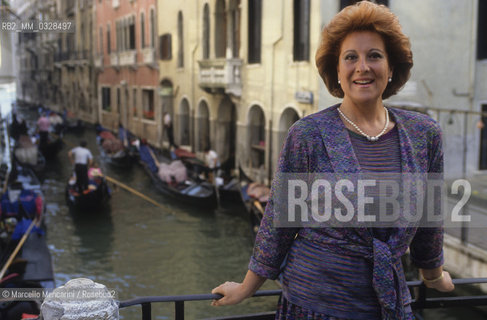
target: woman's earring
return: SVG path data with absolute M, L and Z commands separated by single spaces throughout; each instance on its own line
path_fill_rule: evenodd
M 392 82 L 392 77 L 389 77 L 388 81 L 389 83 Z
M 338 84 L 341 84 L 341 82 L 342 81 L 338 80 Z

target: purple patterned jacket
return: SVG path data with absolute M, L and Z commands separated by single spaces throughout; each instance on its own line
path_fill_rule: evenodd
M 277 228 L 273 226 L 274 208 L 272 193 L 257 236 L 249 269 L 261 276 L 275 280 L 280 274 L 284 295 L 290 302 L 330 316 L 351 319 L 406 319 L 410 317 L 408 306 L 411 300 L 400 258 L 409 246 L 413 263 L 420 268 L 435 268 L 443 265 L 443 228 L 395 228 L 386 243 L 373 237 L 368 228 Z M 337 111 L 338 104 L 298 120 L 291 128 L 281 152 L 277 171 L 273 183 L 273 191 L 279 183 L 280 173 L 330 172 L 339 173 L 360 173 L 361 169 L 353 150 L 349 135 Z M 393 108 L 387 108 L 398 129 L 401 158 L 401 171 L 411 173 L 443 172 L 443 159 L 441 131 L 438 124 L 426 115 Z

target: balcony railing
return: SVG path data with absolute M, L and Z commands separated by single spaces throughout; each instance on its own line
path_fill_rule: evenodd
M 76 59 L 77 56 L 77 52 L 75 51 L 65 51 L 63 52 L 56 52 L 54 55 L 54 62 L 61 62 Z
M 118 67 L 120 63 L 119 54 L 118 52 L 113 52 L 111 53 L 110 54 L 110 65 Z
M 103 57 L 105 56 L 101 55 L 96 55 L 94 58 L 94 64 L 96 68 L 102 68 L 103 66 Z
M 155 50 L 156 49 L 148 47 L 150 48 L 146 48 L 142 49 L 142 62 L 145 64 L 154 64 L 156 60 L 155 59 Z
M 215 89 L 224 89 L 225 92 L 237 96 L 241 96 L 242 87 L 241 78 L 241 71 L 242 59 L 220 59 L 204 60 L 198 61 L 200 69 L 199 76 L 199 86 L 204 89 L 214 90 Z
M 77 51 L 77 59 L 80 60 L 87 60 L 89 57 L 89 51 L 87 50 L 79 50 L 81 51 Z
M 124 66 L 131 65 L 135 65 L 136 63 L 136 50 L 129 50 L 131 51 L 126 51 L 120 52 L 119 57 L 119 65 Z
M 412 293 L 418 292 L 413 297 L 411 306 L 415 313 L 423 309 L 447 308 L 460 307 L 475 307 L 487 305 L 487 295 L 462 296 L 450 297 L 452 296 L 434 297 L 428 297 L 427 290 L 422 281 L 408 281 L 407 283 L 410 290 L 415 288 L 420 289 Z M 131 300 L 120 302 L 119 308 L 123 308 L 141 304 L 142 320 L 148 320 L 152 319 L 152 303 L 163 302 L 171 302 L 175 304 L 175 310 L 174 319 L 179 320 L 184 320 L 184 306 L 185 302 L 194 301 L 202 301 L 207 300 L 220 299 L 221 295 L 211 294 L 201 294 L 197 295 L 171 296 L 157 296 L 136 298 Z M 252 314 L 215 318 L 220 320 L 229 319 L 244 319 L 253 320 L 274 319 L 276 312 L 265 312 L 267 313 Z M 454 285 L 470 285 L 474 284 L 487 283 L 487 278 L 474 278 L 470 279 L 453 279 Z M 274 296 L 280 296 L 281 290 L 258 291 L 253 297 Z M 418 319 L 422 319 L 421 315 L 417 314 Z

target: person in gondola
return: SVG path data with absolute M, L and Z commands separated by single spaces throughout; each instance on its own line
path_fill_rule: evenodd
M 0 219 L 5 232 L 10 233 L 10 241 L 7 243 L 3 243 L 3 251 L 10 251 L 14 248 L 25 233 L 34 219 L 37 219 L 37 223 L 32 230 L 33 233 L 44 234 L 43 230 L 39 227 L 43 208 L 43 201 L 41 196 L 32 190 L 24 189 L 22 183 L 18 181 L 13 181 L 0 199 Z
M 86 141 L 82 140 L 79 146 L 72 149 L 68 152 L 68 156 L 72 165 L 74 165 L 74 169 L 76 177 L 76 184 L 79 192 L 81 193 L 88 188 L 88 184 L 89 180 L 88 175 L 88 167 L 92 164 L 93 158 L 91 151 L 87 149 L 87 145 Z
M 17 118 L 17 117 L 16 113 L 13 113 L 12 116 L 12 122 L 10 126 L 10 135 L 13 139 L 17 140 L 19 138 L 20 134 L 20 124 Z
M 174 141 L 173 126 L 171 115 L 167 112 L 165 112 L 164 115 L 163 119 L 164 123 L 164 127 L 166 131 L 168 138 L 169 145 L 170 149 L 172 147 L 177 148 L 177 147 Z
M 253 253 L 248 266 L 248 271 L 242 283 L 227 282 L 213 289 L 212 293 L 223 295 L 221 299 L 211 302 L 216 306 L 236 304 L 253 295 L 266 280 L 279 278 L 283 291 L 277 307 L 275 319 L 320 319 L 405 320 L 414 319 L 410 293 L 407 286 L 401 259 L 409 247 L 411 260 L 418 268 L 426 287 L 445 292 L 452 291 L 454 287 L 450 274 L 443 270 L 443 226 L 416 225 L 404 227 L 373 225 L 353 226 L 330 224 L 329 220 L 309 225 L 305 224 L 282 227 L 275 221 L 293 222 L 290 210 L 281 205 L 289 195 L 280 188 L 297 175 L 341 176 L 352 180 L 358 173 L 371 175 L 420 173 L 427 176 L 444 173 L 441 127 L 432 119 L 420 113 L 387 107 L 383 101 L 396 93 L 408 80 L 413 63 L 409 39 L 403 33 L 397 17 L 385 6 L 366 1 L 362 1 L 341 10 L 321 32 L 321 41 L 316 54 L 316 66 L 332 96 L 344 99 L 340 103 L 298 120 L 290 129 L 282 150 L 272 186 L 272 191 L 257 234 Z M 410 207 L 390 208 L 400 215 Z M 442 206 L 427 209 L 438 213 Z
M 37 123 L 40 139 L 40 147 L 42 148 L 46 146 L 48 142 L 48 135 L 50 126 L 50 122 L 48 117 L 47 116 L 45 111 L 44 111 L 41 116 L 38 120 Z
M 220 164 L 218 154 L 208 146 L 204 148 L 205 164 L 208 170 L 208 182 L 213 183 L 216 174 L 220 167 Z

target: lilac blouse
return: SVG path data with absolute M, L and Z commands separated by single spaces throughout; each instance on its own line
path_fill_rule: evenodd
M 359 162 L 348 131 L 339 117 L 337 110 L 338 104 L 298 120 L 291 128 L 280 155 L 278 168 L 273 181 L 272 192 L 256 240 L 253 253 L 248 268 L 260 276 L 275 279 L 280 275 L 285 297 L 292 303 L 329 316 L 351 319 L 408 319 L 410 315 L 409 305 L 411 300 L 400 258 L 409 246 L 413 263 L 420 268 L 436 268 L 443 264 L 443 227 L 427 228 L 392 228 L 384 238 L 367 228 L 334 228 L 330 227 L 312 228 L 276 228 L 273 223 L 275 213 L 274 192 L 286 173 L 318 172 L 323 173 L 358 173 L 366 171 Z M 426 115 L 388 107 L 392 120 L 396 123 L 401 173 L 443 173 L 443 158 L 441 132 L 438 124 Z

